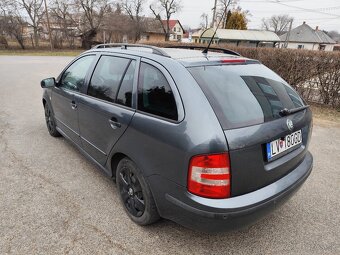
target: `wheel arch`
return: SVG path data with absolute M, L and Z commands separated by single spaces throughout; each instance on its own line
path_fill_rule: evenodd
M 126 154 L 119 152 L 114 153 L 111 157 L 110 162 L 110 163 L 112 178 L 116 179 L 116 170 L 119 163 L 122 159 L 126 157 L 130 159 Z

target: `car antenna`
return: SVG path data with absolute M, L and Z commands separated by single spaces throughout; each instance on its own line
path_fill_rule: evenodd
M 207 54 L 211 44 L 216 34 L 218 27 L 219 29 L 220 24 L 224 17 L 227 9 L 226 7 L 219 22 L 215 30 L 213 35 L 210 40 L 208 45 L 202 52 L 202 53 Z

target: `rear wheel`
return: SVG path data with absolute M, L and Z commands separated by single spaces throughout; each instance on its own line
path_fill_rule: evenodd
M 125 210 L 130 218 L 136 223 L 140 225 L 146 225 L 151 224 L 157 221 L 160 217 L 157 210 L 151 191 L 143 177 L 135 164 L 128 158 L 123 158 L 119 163 L 117 167 L 116 178 L 117 183 L 121 202 L 124 206 Z
M 61 136 L 59 132 L 57 131 L 54 117 L 52 112 L 48 104 L 46 102 L 44 106 L 45 114 L 45 118 L 48 131 L 50 135 L 54 137 L 58 137 Z

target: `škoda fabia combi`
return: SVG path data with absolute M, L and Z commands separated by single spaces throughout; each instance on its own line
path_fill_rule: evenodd
M 210 232 L 221 231 L 246 225 L 255 221 L 288 199 L 302 184 L 311 172 L 313 160 L 308 148 L 312 127 L 312 112 L 294 89 L 275 73 L 257 61 L 245 58 L 232 51 L 213 49 L 203 51 L 196 47 L 160 48 L 143 45 L 120 45 L 112 44 L 98 46 L 80 55 L 69 64 L 58 77 L 42 80 L 43 103 L 48 131 L 53 136 L 62 135 L 76 145 L 82 153 L 116 181 L 120 198 L 126 212 L 133 221 L 141 225 L 151 224 L 162 217 L 193 229 Z

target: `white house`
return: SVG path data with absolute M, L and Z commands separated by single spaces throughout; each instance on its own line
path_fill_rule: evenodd
M 183 37 L 184 32 L 185 32 L 179 20 L 169 20 L 170 36 L 169 40 L 172 41 L 181 41 Z M 162 20 L 164 26 L 166 27 L 166 20 Z
M 313 29 L 308 25 L 304 21 L 303 24 L 280 36 L 281 41 L 280 46 L 282 48 L 299 49 L 318 50 L 333 51 L 334 45 L 337 43 L 333 39 L 329 37 L 326 33 L 322 31 L 317 27 Z

